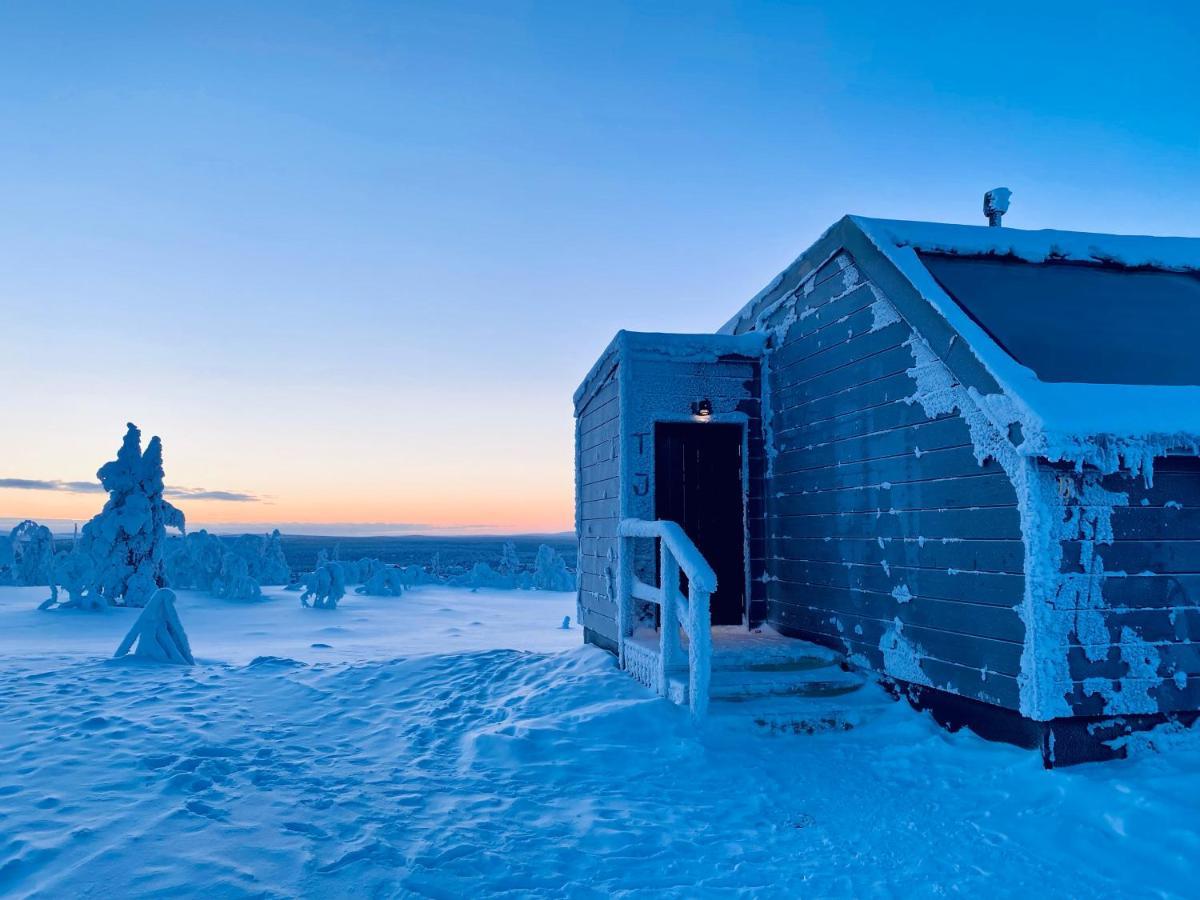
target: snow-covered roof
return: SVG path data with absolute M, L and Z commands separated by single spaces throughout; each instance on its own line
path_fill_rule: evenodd
M 830 229 L 721 329 L 732 335 L 752 323 L 789 283 L 816 270 L 850 232 L 858 232 L 903 275 L 921 297 L 965 340 L 971 351 L 1004 392 L 999 400 L 1018 411 L 1026 438 L 1021 451 L 1050 458 L 1094 463 L 1111 470 L 1120 458 L 1138 468 L 1145 454 L 1160 455 L 1170 450 L 1200 451 L 1200 386 L 1048 382 L 1010 356 L 942 287 L 919 257 L 921 252 L 977 257 L 1001 257 L 1035 263 L 1057 262 L 1098 263 L 1135 270 L 1154 269 L 1176 272 L 1200 272 L 1200 238 L 1131 236 L 900 221 L 848 216 Z M 1078 322 L 1079 341 L 1087 341 L 1087 321 Z M 996 404 L 996 399 L 981 398 L 983 405 Z
M 1065 261 L 1107 263 L 1124 267 L 1145 267 L 1175 271 L 1200 271 L 1200 238 L 1102 234 L 1048 230 L 1023 230 L 1010 228 L 878 219 L 850 215 L 850 220 L 861 228 L 877 245 L 967 256 L 1010 256 L 1029 262 Z

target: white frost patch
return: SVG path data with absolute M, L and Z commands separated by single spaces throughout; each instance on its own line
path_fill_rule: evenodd
M 876 332 L 890 325 L 900 322 L 901 318 L 895 307 L 887 299 L 877 295 L 877 299 L 871 304 L 872 321 L 871 332 Z
M 902 583 L 891 592 L 892 597 L 899 603 L 907 603 L 911 602 L 913 596 L 910 591 L 907 585 Z
M 1121 639 L 1121 658 L 1128 668 L 1127 674 L 1120 680 L 1121 688 L 1119 702 L 1110 701 L 1105 712 L 1113 711 L 1127 714 L 1150 713 L 1158 712 L 1157 701 L 1149 694 L 1159 683 L 1158 670 L 1161 660 L 1157 648 L 1144 640 L 1132 628 L 1123 627 Z
M 930 686 L 931 682 L 920 666 L 920 661 L 925 657 L 921 648 L 908 639 L 903 632 L 903 624 L 897 616 L 883 634 L 879 644 L 879 649 L 883 655 L 885 673 L 896 679 L 910 683 Z

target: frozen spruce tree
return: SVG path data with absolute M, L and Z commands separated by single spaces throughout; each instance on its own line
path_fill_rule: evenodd
M 544 544 L 539 547 L 536 557 L 533 578 L 533 587 L 539 590 L 556 591 L 570 591 L 575 589 L 575 580 L 569 571 L 562 556 L 550 546 Z
M 109 496 L 101 512 L 83 527 L 80 546 L 92 561 L 94 572 L 88 593 L 102 596 L 107 604 L 144 607 L 156 590 L 165 584 L 163 559 L 167 526 L 183 530 L 185 525 L 184 514 L 163 498 L 164 480 L 161 440 L 156 436 L 151 439 L 144 452 L 141 448 L 141 432 L 130 422 L 116 459 L 101 467 L 96 475 Z
M 514 541 L 505 541 L 502 547 L 502 551 L 499 566 L 499 571 L 501 575 L 514 576 L 521 570 L 521 565 Z
M 287 584 L 290 579 L 290 568 L 283 549 L 280 530 L 276 529 L 266 539 L 266 545 L 263 556 L 262 570 L 259 576 L 260 583 L 266 585 L 276 585 Z

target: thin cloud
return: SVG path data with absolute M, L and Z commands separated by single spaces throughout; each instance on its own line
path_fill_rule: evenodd
M 0 489 L 12 489 L 74 493 L 106 493 L 98 482 L 74 481 L 16 478 L 0 478 Z M 207 500 L 245 503 L 264 502 L 264 498 L 247 492 L 169 486 L 164 489 L 164 495 L 176 498 L 195 500 Z
M 263 502 L 263 498 L 249 493 L 223 490 L 211 490 L 200 488 L 166 487 L 163 495 L 179 498 L 198 500 L 212 500 L 234 502 Z

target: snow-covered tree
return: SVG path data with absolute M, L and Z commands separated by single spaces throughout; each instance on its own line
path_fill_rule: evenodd
M 503 543 L 499 567 L 500 574 L 512 576 L 517 574 L 521 570 L 521 565 L 514 542 L 510 540 Z
M 51 586 L 51 596 L 40 608 L 47 609 L 56 605 L 66 608 L 89 609 L 100 609 L 106 604 L 102 595 L 85 593 L 93 581 L 94 570 L 92 559 L 77 545 L 68 550 L 61 551 L 55 556 Z M 68 600 L 59 602 L 59 589 L 66 590 Z
M 359 594 L 375 596 L 399 596 L 404 592 L 403 573 L 399 568 L 381 563 L 377 560 L 363 560 L 360 564 L 360 571 L 366 568 L 368 573 L 363 583 L 357 590 Z M 362 563 L 370 563 L 375 564 L 364 568 Z
M 165 558 L 164 569 L 167 581 L 172 588 L 211 591 L 221 572 L 225 553 L 224 546 L 219 538 L 203 529 L 169 541 L 164 554 Z
M 439 576 L 426 571 L 423 567 L 417 564 L 411 564 L 400 569 L 402 583 L 406 587 L 410 587 L 420 585 L 441 583 L 442 579 Z
M 160 589 L 155 592 L 115 653 L 114 658 L 124 657 L 133 649 L 133 655 L 144 660 L 192 665 L 194 661 L 187 636 L 175 608 L 175 595 L 170 589 Z
M 451 579 L 450 584 L 457 586 L 467 587 L 474 591 L 480 588 L 509 589 L 516 587 L 516 577 L 495 571 L 487 562 L 479 561 L 467 573 Z
M 94 576 L 88 592 L 102 595 L 109 606 L 121 601 L 128 606 L 144 606 L 157 589 L 165 584 L 163 556 L 167 527 L 185 529 L 184 514 L 163 498 L 164 482 L 161 440 L 153 436 L 143 453 L 141 446 L 141 432 L 130 422 L 116 459 L 103 465 L 96 474 L 109 496 L 101 512 L 84 526 L 79 546 L 92 560 Z
M 7 535 L 0 534 L 0 585 L 9 585 L 15 582 L 14 568 L 15 558 L 11 541 Z
M 9 536 L 12 557 L 10 565 L 13 584 L 26 586 L 49 585 L 51 581 L 54 557 L 54 539 L 50 529 L 30 520 L 25 520 L 12 529 Z
M 266 538 L 266 546 L 263 553 L 263 562 L 261 571 L 257 576 L 261 585 L 280 585 L 287 584 L 290 580 L 290 568 L 283 549 L 280 530 L 276 529 Z
M 220 573 L 213 583 L 212 591 L 216 596 L 231 600 L 253 600 L 260 599 L 262 594 L 259 583 L 250 574 L 249 563 L 245 557 L 230 550 L 224 554 Z
M 558 591 L 572 591 L 575 586 L 575 580 L 569 571 L 562 556 L 550 546 L 544 544 L 539 547 L 535 560 L 533 576 L 533 587 L 539 590 Z
M 303 579 L 305 587 L 300 599 L 303 606 L 321 609 L 334 609 L 345 594 L 345 579 L 342 564 L 336 561 L 328 561 L 320 565 Z

